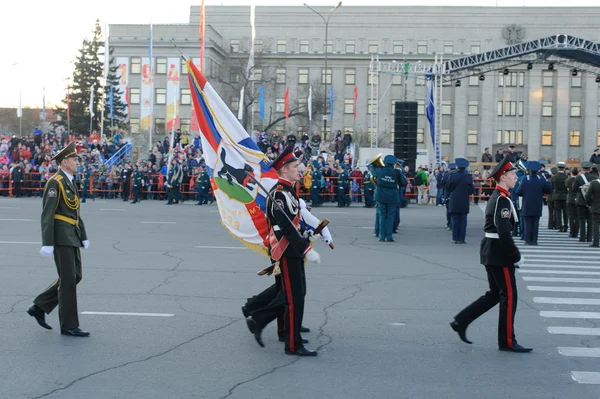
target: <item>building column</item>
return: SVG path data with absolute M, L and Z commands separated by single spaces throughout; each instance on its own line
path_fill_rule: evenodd
M 598 98 L 598 86 L 595 80 L 588 78 L 584 75 L 582 78 L 582 82 L 584 93 L 584 101 L 582 110 L 583 126 L 582 132 L 583 136 L 581 143 L 581 160 L 587 160 L 594 149 L 598 148 L 598 109 L 599 105 Z
M 467 119 L 467 113 L 468 106 L 466 101 L 467 95 L 466 91 L 468 90 L 468 79 L 462 79 L 462 86 L 458 88 L 453 88 L 454 93 L 452 100 L 452 114 L 453 124 L 451 132 L 451 136 L 453 152 L 453 158 L 466 156 Z
M 569 91 L 569 85 L 570 79 L 568 78 L 569 70 L 559 69 L 556 76 L 556 128 L 554 133 L 553 131 L 553 139 L 556 138 L 555 143 L 555 155 L 552 163 L 568 159 L 569 141 L 569 124 L 570 114 Z
M 495 76 L 494 73 L 489 73 L 485 75 L 486 79 L 484 81 L 480 81 L 481 90 L 480 105 L 479 109 L 480 117 L 480 127 L 479 138 L 480 154 L 483 154 L 485 148 L 490 147 L 490 153 L 494 154 L 493 145 L 496 144 L 496 127 L 498 122 L 497 119 L 497 100 L 495 96 L 494 89 Z
M 543 92 L 542 83 L 542 71 L 539 69 L 533 69 L 526 73 L 526 78 L 525 93 L 529 93 L 529 97 L 525 104 L 525 113 L 527 122 L 523 124 L 523 134 L 527 139 L 527 158 L 533 160 L 537 160 L 540 158 L 541 146 L 541 120 Z M 553 133 L 555 138 L 557 136 Z

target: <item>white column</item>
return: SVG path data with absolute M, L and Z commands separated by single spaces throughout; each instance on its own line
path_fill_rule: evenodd
M 540 158 L 541 144 L 541 122 L 543 89 L 542 86 L 542 71 L 538 69 L 533 69 L 526 73 L 526 83 L 525 90 L 528 90 L 529 98 L 525 105 L 525 117 L 527 122 L 523 123 L 524 139 L 527 145 L 527 158 L 533 160 L 537 160 Z M 553 137 L 558 138 L 555 132 Z
M 454 93 L 452 101 L 452 116 L 453 122 L 451 134 L 453 153 L 453 158 L 466 157 L 467 118 L 467 108 L 466 99 L 467 97 L 466 92 L 468 89 L 468 79 L 462 79 L 461 83 L 462 83 L 461 87 L 454 88 Z
M 582 113 L 583 123 L 583 128 L 581 132 L 583 136 L 581 143 L 581 152 L 580 159 L 584 161 L 588 160 L 591 154 L 598 146 L 597 138 L 598 130 L 598 108 L 599 104 L 598 95 L 598 85 L 594 79 L 588 78 L 584 75 L 582 78 L 582 88 L 584 91 L 584 97 Z
M 556 74 L 556 127 L 553 133 L 553 140 L 555 143 L 555 156 L 553 161 L 562 161 L 568 159 L 569 141 L 569 123 L 570 113 L 569 90 L 569 85 L 570 79 L 568 78 L 569 70 L 559 69 Z

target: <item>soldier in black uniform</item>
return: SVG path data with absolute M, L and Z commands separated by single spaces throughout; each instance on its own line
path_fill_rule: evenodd
M 581 188 L 589 183 L 597 177 L 591 173 L 592 164 L 589 162 L 582 162 L 581 164 L 582 172 L 575 179 L 572 186 L 576 196 L 576 201 L 579 229 L 579 242 L 592 242 L 592 232 L 591 228 L 592 220 L 591 214 L 581 190 Z
M 271 237 L 270 244 L 270 257 L 274 260 L 280 262 L 281 277 L 283 287 L 285 306 L 284 322 L 285 326 L 285 353 L 290 355 L 307 356 L 316 356 L 317 352 L 306 349 L 303 345 L 300 333 L 304 310 L 304 298 L 306 291 L 304 269 L 304 260 L 320 263 L 320 256 L 310 245 L 310 241 L 302 236 L 299 230 L 300 226 L 300 206 L 294 185 L 299 179 L 298 160 L 293 153 L 293 146 L 289 146 L 273 161 L 272 166 L 277 172 L 279 177 L 278 182 L 271 190 L 266 205 L 266 215 Z M 278 309 L 278 304 L 273 302 L 273 306 L 267 306 L 246 319 L 248 327 L 255 336 L 258 343 L 262 342 L 260 335 L 262 330 L 269 322 L 277 317 Z
M 560 161 L 557 165 L 557 173 L 554 173 L 554 167 L 553 170 L 553 175 L 551 179 L 552 185 L 552 196 L 554 203 L 554 210 L 555 214 L 554 221 L 557 228 L 560 232 L 567 232 L 568 228 L 567 201 L 568 191 L 566 186 L 566 182 L 568 178 L 567 174 L 565 172 L 566 164 Z
M 569 237 L 574 238 L 578 237 L 579 226 L 578 221 L 576 201 L 576 197 L 577 192 L 573 190 L 573 185 L 575 180 L 579 173 L 579 169 L 576 167 L 571 168 L 571 176 L 566 180 L 566 185 L 568 192 L 567 201 L 567 205 L 569 224 Z
M 516 183 L 517 179 L 514 166 L 510 163 L 508 155 L 492 170 L 491 176 L 498 183 L 487 204 L 485 212 L 484 237 L 481 242 L 480 253 L 481 264 L 485 265 L 489 286 L 489 290 L 481 297 L 457 314 L 454 321 L 450 323 L 452 328 L 459 336 L 462 341 L 471 344 L 466 335 L 466 330 L 470 323 L 499 303 L 500 307 L 500 314 L 498 326 L 498 342 L 499 350 L 514 352 L 530 352 L 532 348 L 526 348 L 517 343 L 514 332 L 514 319 L 516 311 L 518 298 L 515 277 L 515 269 L 521 258 L 520 252 L 513 240 L 512 234 L 513 224 L 519 220 L 511 200 L 509 191 Z
M 590 210 L 592 215 L 593 223 L 593 243 L 589 245 L 592 247 L 600 247 L 600 179 L 597 179 L 590 182 L 590 185 L 585 197 L 586 203 L 590 206 Z
M 132 173 L 133 180 L 132 187 L 133 195 L 133 199 L 132 203 L 134 204 L 139 202 L 140 200 L 140 193 L 142 185 L 142 181 L 143 177 L 141 171 L 140 173 L 139 168 L 137 164 L 134 166 L 133 175 Z
M 131 179 L 132 173 L 131 167 L 129 163 L 126 163 L 124 168 L 121 172 L 120 177 L 121 177 L 122 191 L 122 200 L 124 201 L 128 201 L 130 194 Z

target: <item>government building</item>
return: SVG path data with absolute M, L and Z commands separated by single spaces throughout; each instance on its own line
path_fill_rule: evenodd
M 250 6 L 206 6 L 205 47 L 203 73 L 235 114 L 239 113 L 241 88 L 245 86 L 242 122 L 248 131 L 265 129 L 282 134 L 326 131 L 328 140 L 336 130 L 352 132 L 355 141 L 366 148 L 371 145 L 371 135 L 376 134 L 379 147 L 391 147 L 394 135 L 394 102 L 406 100 L 418 102 L 418 150 L 432 150 L 425 108 L 426 85 L 424 75 L 370 75 L 369 66 L 373 56 L 381 61 L 405 63 L 433 63 L 436 53 L 448 60 L 554 35 L 564 34 L 596 42 L 600 41 L 600 8 L 450 7 L 339 7 L 331 14 L 326 35 L 325 22 L 315 11 L 327 18 L 331 9 L 325 7 L 290 7 L 262 6 L 255 9 L 254 65 L 249 76 L 247 67 L 251 43 Z M 600 146 L 600 104 L 598 76 L 596 72 L 541 60 L 483 73 L 474 70 L 471 76 L 443 85 L 441 143 L 442 160 L 464 157 L 477 162 L 486 147 L 492 152 L 513 145 L 530 159 L 545 159 L 550 162 L 587 160 L 594 149 Z M 187 54 L 198 65 L 200 54 L 200 7 L 191 6 L 189 21 L 178 24 L 152 26 L 152 61 L 149 60 L 150 25 L 109 25 L 109 41 L 114 57 L 124 74 L 122 83 L 127 86 L 132 134 L 136 142 L 147 146 L 151 129 L 153 142 L 163 139 L 172 126 L 194 134 L 190 90 L 181 53 Z M 372 83 L 378 85 L 379 100 L 371 100 Z M 377 106 L 377 133 L 369 116 Z M 308 112 L 309 91 L 311 95 L 311 121 Z M 150 64 L 154 73 L 153 84 L 148 74 Z M 264 106 L 260 107 L 260 91 L 264 93 Z

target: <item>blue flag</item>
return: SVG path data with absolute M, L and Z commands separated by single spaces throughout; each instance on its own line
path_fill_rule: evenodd
M 334 119 L 333 118 L 333 98 L 334 100 L 333 93 L 333 87 L 330 87 L 330 94 L 329 98 L 330 106 L 330 120 Z
M 426 88 L 426 113 L 427 119 L 429 123 L 430 131 L 432 146 L 436 152 L 436 161 L 439 165 L 440 160 L 439 157 L 439 143 L 436 143 L 435 120 L 435 107 L 433 93 L 433 80 L 431 75 L 428 75 L 427 83 Z
M 260 87 L 259 92 L 260 90 L 259 107 L 260 115 L 260 119 L 264 120 L 264 87 Z
M 46 115 L 45 98 L 45 86 L 43 89 L 43 101 L 42 108 L 41 119 L 45 121 L 46 119 Z
M 111 84 L 110 88 L 109 97 L 110 112 L 109 114 L 110 118 L 113 118 L 113 87 Z

